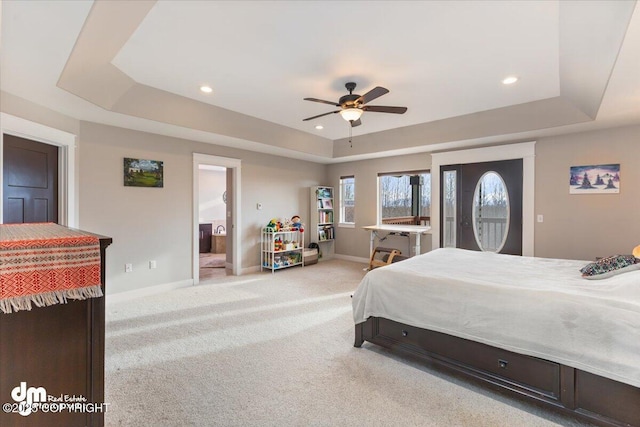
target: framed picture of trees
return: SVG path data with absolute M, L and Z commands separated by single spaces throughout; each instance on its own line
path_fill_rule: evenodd
M 602 165 L 574 166 L 570 168 L 569 190 L 570 194 L 616 194 L 620 192 L 620 164 L 606 164 Z
M 141 159 L 124 158 L 124 166 L 123 173 L 125 186 L 163 188 L 163 162 L 161 161 Z

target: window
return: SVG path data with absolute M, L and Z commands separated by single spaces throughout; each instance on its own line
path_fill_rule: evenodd
M 457 238 L 456 234 L 457 228 L 457 172 L 456 168 L 451 170 L 446 170 L 442 172 L 442 205 L 443 213 L 442 217 L 443 225 L 442 247 L 457 247 Z
M 473 229 L 477 245 L 483 251 L 500 252 L 506 243 L 510 224 L 510 206 L 509 195 L 506 184 L 503 178 L 499 173 L 493 171 L 489 171 L 484 173 L 478 182 L 474 194 L 474 201 L 472 217 L 473 219 Z
M 387 173 L 378 175 L 380 196 L 380 224 L 402 224 L 413 225 L 428 224 L 430 220 L 431 198 L 431 177 L 429 171 L 418 171 L 414 172 Z
M 355 224 L 355 217 L 354 213 L 355 205 L 355 176 L 344 176 L 340 178 L 340 215 L 339 222 L 342 224 Z

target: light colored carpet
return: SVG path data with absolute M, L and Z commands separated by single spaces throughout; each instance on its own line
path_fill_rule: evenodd
M 354 331 L 350 296 L 365 273 L 362 264 L 334 260 L 303 268 L 297 267 L 276 272 L 226 277 L 196 286 L 149 297 L 108 305 L 107 318 L 106 365 L 106 402 L 111 404 L 105 420 L 107 426 L 476 426 L 580 426 L 577 421 L 502 395 L 428 367 L 412 359 L 399 357 L 373 344 L 365 343 L 361 349 L 353 348 Z

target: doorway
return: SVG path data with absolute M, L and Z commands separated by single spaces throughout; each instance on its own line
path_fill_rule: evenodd
M 199 273 L 201 281 L 225 276 L 231 271 L 227 267 L 227 253 L 226 249 L 227 229 L 227 211 L 226 207 L 227 199 L 227 177 L 228 171 L 226 167 L 199 164 L 199 230 L 200 234 L 199 247 Z
M 442 219 L 440 234 L 442 247 L 454 247 L 479 251 L 485 251 L 516 255 L 522 255 L 523 173 L 523 159 L 513 159 L 500 161 L 441 166 L 441 215 Z
M 459 165 L 517 159 L 522 159 L 522 256 L 534 256 L 534 224 L 535 217 L 534 204 L 535 182 L 535 141 L 526 142 L 450 151 L 432 154 L 431 170 L 441 172 L 441 166 L 450 165 Z M 447 215 L 444 211 L 447 206 L 441 206 L 441 178 L 445 179 L 441 174 L 433 172 L 432 177 L 432 214 L 431 218 L 432 248 L 438 248 L 444 246 L 441 234 L 441 225 Z
M 241 161 L 237 159 L 194 153 L 193 158 L 193 266 L 194 285 L 203 280 L 229 274 L 241 275 L 241 256 L 240 245 L 235 243 L 241 241 L 240 227 L 236 225 L 240 223 L 240 191 Z M 208 263 L 214 264 L 207 267 L 201 268 Z
M 58 147 L 8 134 L 3 137 L 2 157 L 3 161 L 3 214 L 2 223 L 15 223 L 58 222 Z
M 0 112 L 0 154 L 4 151 L 5 140 L 10 140 L 15 137 L 41 143 L 57 150 L 57 154 L 50 153 L 58 169 L 56 173 L 58 184 L 56 200 L 57 206 L 54 210 L 57 218 L 52 214 L 47 220 L 71 227 L 78 227 L 77 181 L 76 174 L 76 135 L 4 113 Z M 0 165 L 0 197 L 3 201 L 0 205 L 0 220 L 4 221 L 5 212 L 5 177 L 5 160 L 3 159 Z M 44 201 L 37 201 L 41 208 L 44 204 Z M 35 183 L 37 187 L 42 187 L 41 183 Z M 41 214 L 36 220 L 43 219 Z

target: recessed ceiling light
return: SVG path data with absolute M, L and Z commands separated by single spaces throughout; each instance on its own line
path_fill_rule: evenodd
M 513 76 L 509 76 L 502 80 L 502 83 L 506 85 L 509 85 L 514 83 L 518 81 L 518 77 Z
M 213 89 L 209 86 L 204 85 L 200 87 L 200 90 L 205 93 L 212 93 Z
M 317 125 L 316 124 L 315 129 L 320 130 L 322 130 L 324 127 L 321 125 Z

